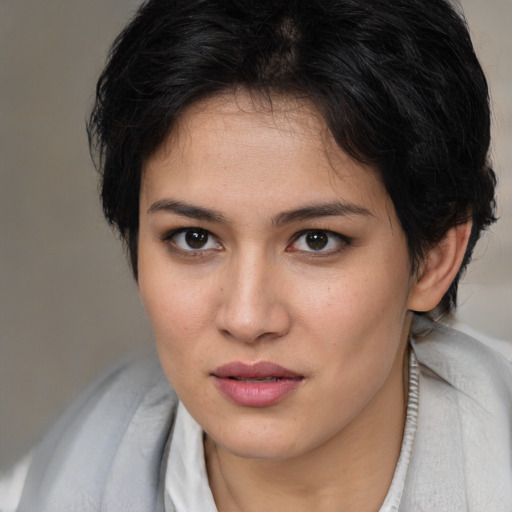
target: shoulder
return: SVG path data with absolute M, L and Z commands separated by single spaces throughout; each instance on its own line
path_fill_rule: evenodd
M 172 424 L 178 401 L 156 358 L 146 358 L 122 364 L 105 374 L 85 390 L 67 409 L 53 426 L 33 453 L 21 499 L 20 510 L 32 510 L 33 503 L 38 503 L 38 510 L 99 510 L 107 492 L 106 482 L 114 489 L 118 479 L 125 481 L 123 485 L 130 486 L 136 479 L 135 475 L 130 475 L 130 468 L 141 472 L 140 483 L 149 478 L 152 487 L 158 475 L 166 441 Z
M 453 328 L 481 342 L 495 351 L 503 355 L 507 360 L 512 362 L 512 339 L 495 338 L 478 331 L 463 323 L 458 321 L 456 321 L 450 324 Z
M 421 318 L 416 318 L 413 328 L 412 346 L 420 367 L 419 404 L 418 424 L 403 503 L 403 510 L 491 510 L 499 512 L 512 510 L 512 473 L 510 464 L 512 457 L 512 365 L 503 355 L 476 339 L 455 329 Z
M 512 364 L 502 351 L 495 350 L 496 343 L 489 342 L 485 343 L 466 333 L 437 322 L 433 322 L 424 317 L 417 317 L 413 325 L 412 345 L 420 364 L 427 373 L 434 374 L 455 389 L 488 408 L 504 408 L 510 418 L 512 398 Z M 500 348 L 504 347 L 506 342 L 500 341 Z
M 0 474 L 0 512 L 15 512 L 17 509 L 33 454 L 29 453 L 19 460 L 17 464 L 8 472 Z

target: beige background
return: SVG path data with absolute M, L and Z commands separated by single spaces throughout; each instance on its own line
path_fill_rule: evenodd
M 124 353 L 152 346 L 151 334 L 119 245 L 103 222 L 97 200 L 97 178 L 88 156 L 84 121 L 91 104 L 95 80 L 101 68 L 108 45 L 137 6 L 137 0 L 0 0 L 0 469 L 7 467 L 34 443 L 65 402 L 99 372 Z M 512 0 L 462 0 L 476 46 L 491 83 L 495 113 L 493 158 L 501 181 L 500 206 L 501 222 L 478 248 L 478 256 L 461 289 L 460 317 L 473 327 L 496 337 L 512 339 L 512 30 Z

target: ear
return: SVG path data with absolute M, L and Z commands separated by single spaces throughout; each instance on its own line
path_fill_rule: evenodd
M 450 229 L 439 243 L 430 249 L 419 271 L 409 297 L 408 308 L 412 311 L 424 312 L 432 310 L 437 306 L 455 278 L 463 260 L 473 224 L 469 221 Z

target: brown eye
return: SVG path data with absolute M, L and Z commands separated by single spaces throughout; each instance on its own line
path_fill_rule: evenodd
M 318 251 L 324 249 L 327 245 L 329 241 L 328 233 L 321 231 L 313 231 L 306 234 L 305 241 L 309 248 L 314 251 Z
M 203 230 L 195 229 L 197 230 L 189 230 L 185 232 L 185 241 L 188 246 L 193 249 L 200 249 L 204 248 L 207 243 L 209 238 L 209 233 Z
M 201 228 L 185 228 L 173 231 L 164 237 L 163 240 L 171 246 L 183 252 L 187 252 L 191 253 L 222 249 L 222 247 L 211 233 Z
M 335 254 L 343 250 L 348 245 L 350 245 L 350 239 L 343 235 L 327 230 L 307 230 L 298 234 L 292 244 L 287 248 L 287 252 L 314 253 L 327 256 Z

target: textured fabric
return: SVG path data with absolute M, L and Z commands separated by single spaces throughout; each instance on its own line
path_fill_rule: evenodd
M 387 499 L 381 510 L 408 512 L 510 512 L 512 508 L 512 369 L 509 361 L 472 338 L 418 316 L 414 323 L 411 345 L 419 365 L 418 422 L 401 500 L 394 490 L 399 464 Z M 120 368 L 89 389 L 61 418 L 34 454 L 19 508 L 21 512 L 79 512 L 99 511 L 176 512 L 172 498 L 165 490 L 166 463 L 171 444 L 178 402 L 157 361 L 144 361 Z M 188 465 L 183 460 L 180 465 L 173 466 L 174 478 L 181 479 Z M 212 503 L 203 494 L 195 503 Z M 199 464 L 201 451 L 197 450 L 191 457 Z M 203 484 L 201 493 L 212 494 Z M 183 510 L 187 512 L 207 512 L 202 510 Z M 206 483 L 206 472 L 199 477 Z M 193 437 L 201 433 L 185 432 Z
M 401 449 L 390 488 L 383 504 L 378 512 L 398 512 L 403 494 L 405 490 L 405 483 L 411 457 L 418 424 L 419 386 L 419 366 L 414 351 L 411 351 L 409 362 L 408 405 L 407 403 L 406 420 Z
M 164 512 L 162 481 L 162 472 L 166 470 L 162 460 L 178 401 L 163 373 L 158 362 L 154 360 L 144 360 L 131 365 L 119 368 L 88 390 L 63 416 L 35 452 L 19 507 L 19 512 L 66 512 L 119 511 Z
M 8 472 L 0 474 L 0 512 L 16 512 L 20 501 L 27 475 L 32 459 L 32 454 L 31 452 L 25 456 Z
M 504 357 L 474 339 L 455 330 L 419 317 L 413 327 L 412 346 L 421 365 L 418 427 L 400 511 L 501 512 L 512 512 L 512 366 Z

